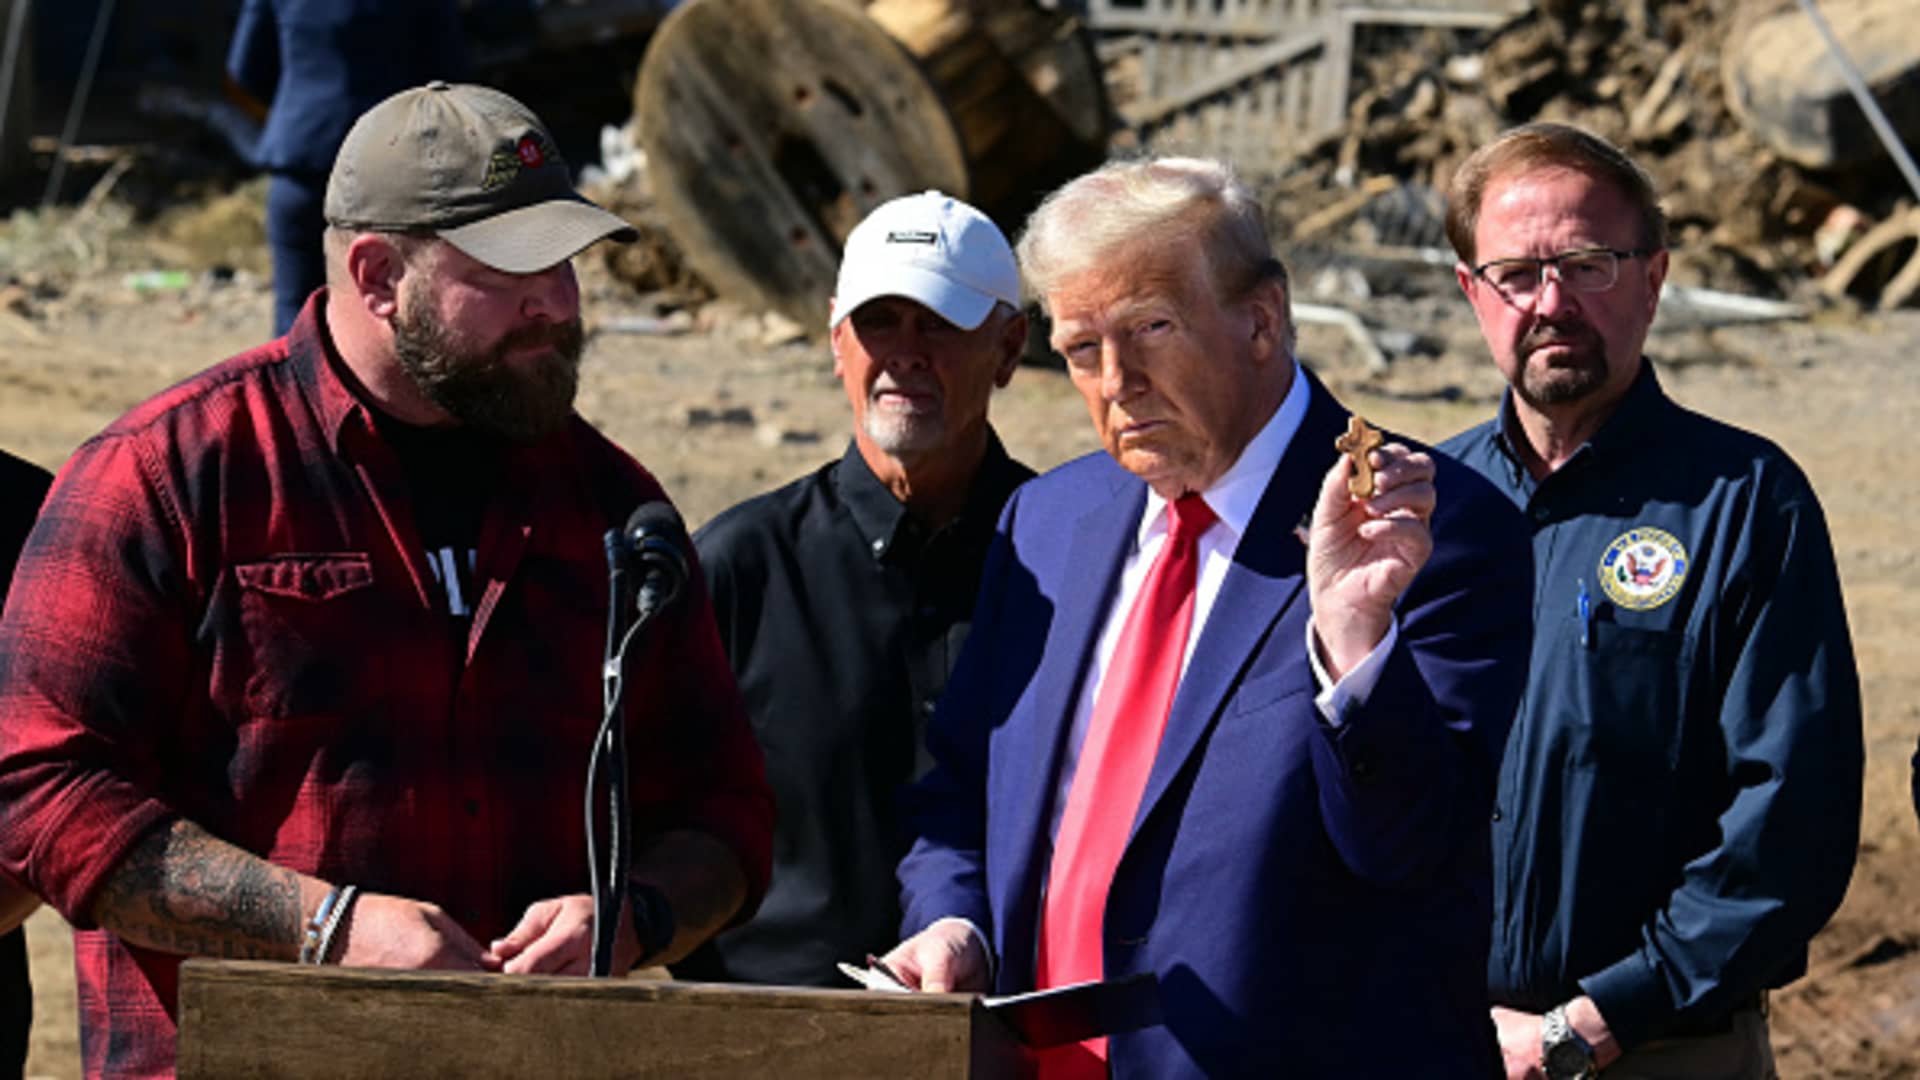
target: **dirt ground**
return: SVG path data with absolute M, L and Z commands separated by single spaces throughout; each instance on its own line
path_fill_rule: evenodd
M 1827 316 L 1811 322 L 1657 335 L 1650 348 L 1678 400 L 1775 438 L 1804 465 L 1823 499 L 1838 549 L 1865 690 L 1868 769 L 1860 859 L 1848 900 L 1813 947 L 1812 974 L 1774 997 L 1774 1032 L 1783 1077 L 1899 1077 L 1920 1075 L 1920 834 L 1908 795 L 1908 763 L 1920 725 L 1920 679 L 1909 637 L 1920 620 L 1920 512 L 1902 440 L 1920 427 L 1920 311 L 1885 317 Z M 760 320 L 736 311 L 680 337 L 621 332 L 622 320 L 652 314 L 589 261 L 585 277 L 591 341 L 580 409 L 658 474 L 694 526 L 735 501 L 793 478 L 841 452 L 848 410 L 820 343 L 768 346 Z M 140 257 L 8 242 L 43 226 L 18 217 L 0 227 L 0 286 L 12 275 L 28 287 L 0 294 L 0 444 L 51 467 L 124 408 L 182 376 L 260 340 L 269 321 L 269 293 L 246 268 L 221 284 L 197 277 L 184 289 L 135 292 L 125 275 Z M 1401 359 L 1385 376 L 1366 373 L 1339 334 L 1313 326 L 1302 331 L 1302 354 L 1348 402 L 1377 423 L 1432 441 L 1489 416 L 1499 388 L 1462 301 L 1438 293 L 1423 301 L 1376 301 L 1362 311 L 1432 339 L 1440 355 Z M 1061 372 L 1029 365 L 994 404 L 996 424 L 1013 454 L 1042 469 L 1094 447 L 1083 408 Z M 44 909 L 29 924 L 38 1007 L 30 1076 L 77 1076 L 71 948 L 62 921 Z

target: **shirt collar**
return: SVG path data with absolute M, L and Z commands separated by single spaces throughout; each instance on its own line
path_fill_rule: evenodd
M 876 559 L 884 559 L 891 552 L 912 520 L 903 505 L 872 471 L 861 454 L 856 440 L 851 439 L 835 473 L 835 484 L 841 499 Z M 970 483 L 967 498 L 959 517 L 945 529 L 978 527 L 992 529 L 1010 491 L 1031 476 L 1031 472 L 1013 461 L 995 431 L 989 426 L 987 447 Z
M 959 516 L 948 528 L 975 529 L 990 533 L 997 525 L 1000 513 L 1012 491 L 1034 475 L 1032 471 L 1011 458 L 993 429 L 989 426 L 987 447 L 970 486 L 967 499 Z
M 1284 401 L 1249 443 L 1232 466 L 1200 495 L 1219 520 L 1236 538 L 1244 534 L 1280 462 L 1305 417 L 1311 395 L 1308 381 L 1298 364 L 1292 361 L 1292 382 Z M 1150 488 L 1136 537 L 1137 548 L 1166 529 L 1166 500 Z
M 298 382 L 305 388 L 331 448 L 337 453 L 341 451 L 341 433 L 348 420 L 353 418 L 370 430 L 373 425 L 363 403 L 341 374 L 344 362 L 338 355 L 325 322 L 326 300 L 329 290 L 323 287 L 310 296 L 285 337 L 288 359 Z
M 1623 452 L 1641 443 L 1643 434 L 1652 427 L 1671 404 L 1660 385 L 1651 359 L 1643 357 L 1639 371 L 1617 407 L 1590 439 L 1575 451 L 1568 461 L 1569 465 L 1590 455 L 1604 456 Z M 1503 392 L 1493 441 L 1514 472 L 1516 479 L 1529 490 L 1534 486 L 1512 435 L 1519 427 L 1512 387 Z
M 841 500 L 876 559 L 883 558 L 895 542 L 899 528 L 906 517 L 905 507 L 878 478 L 864 460 L 856 440 L 850 440 L 835 474 L 835 484 Z

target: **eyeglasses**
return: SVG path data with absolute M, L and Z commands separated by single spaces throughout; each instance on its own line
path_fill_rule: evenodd
M 1564 288 L 1579 292 L 1604 292 L 1617 284 L 1620 260 L 1650 255 L 1657 249 L 1623 250 L 1597 248 L 1568 252 L 1545 258 L 1514 258 L 1493 260 L 1471 269 L 1472 275 L 1486 282 L 1508 300 L 1520 303 L 1532 302 L 1544 285 L 1549 268 Z

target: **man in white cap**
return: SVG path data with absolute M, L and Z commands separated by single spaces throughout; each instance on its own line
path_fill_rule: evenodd
M 844 456 L 793 483 L 734 507 L 707 524 L 694 538 L 714 596 L 717 623 L 763 751 L 780 810 L 773 888 L 753 922 L 720 936 L 674 971 L 684 977 L 769 983 L 845 985 L 834 964 L 886 948 L 898 936 L 899 912 L 894 867 L 905 850 L 895 806 L 898 790 L 925 770 L 922 732 L 968 630 L 977 584 L 1001 507 L 1014 488 L 1034 474 L 1008 456 L 988 422 L 989 400 L 1013 375 L 1028 334 L 1014 257 L 1001 231 L 977 209 L 931 190 L 882 204 L 847 239 L 830 318 L 833 363 L 853 410 L 854 436 Z
M 571 256 L 597 239 L 630 234 L 624 222 L 579 198 L 547 132 L 523 105 L 489 89 L 440 83 L 395 95 L 366 113 L 347 136 L 328 184 L 328 279 L 283 338 L 224 362 L 142 404 L 79 449 L 64 469 L 26 546 L 0 628 L 0 872 L 21 880 L 75 925 L 83 1065 L 88 1075 L 163 1075 L 173 1067 L 178 961 L 191 954 L 402 968 L 585 972 L 592 910 L 580 791 L 602 714 L 599 672 L 608 607 L 602 537 L 637 505 L 665 497 L 650 474 L 571 411 L 582 338 Z M 768 880 L 773 806 L 703 588 L 694 586 L 628 667 L 633 774 L 632 910 L 621 912 L 615 969 L 673 960 L 755 905 Z

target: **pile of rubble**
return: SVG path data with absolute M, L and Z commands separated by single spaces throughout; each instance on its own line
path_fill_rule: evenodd
M 1310 245 L 1441 247 L 1439 194 L 1466 156 L 1505 127 L 1537 119 L 1577 123 L 1622 145 L 1651 172 L 1673 225 L 1674 282 L 1762 296 L 1807 295 L 1848 246 L 1872 224 L 1905 216 L 1913 198 L 1890 160 L 1875 152 L 1866 163 L 1816 170 L 1788 160 L 1730 106 L 1725 70 L 1752 27 L 1795 7 L 1790 1 L 1702 0 L 1599 2 L 1548 0 L 1502 29 L 1474 37 L 1446 31 L 1383 32 L 1361 41 L 1348 131 L 1269 186 L 1276 227 Z M 1883 274 L 1861 274 L 1854 285 L 1860 297 L 1871 300 L 1907 253 L 1889 249 Z M 1818 39 L 1798 42 L 1801 53 L 1819 59 L 1825 51 Z M 1920 34 L 1909 52 L 1920 75 Z
M 1257 178 L 1288 260 L 1310 280 L 1330 274 L 1371 279 L 1371 292 L 1422 296 L 1450 288 L 1451 254 L 1442 235 L 1442 194 L 1464 158 L 1504 129 L 1534 119 L 1577 123 L 1623 146 L 1651 172 L 1672 223 L 1672 282 L 1739 303 L 1749 298 L 1811 300 L 1820 292 L 1893 306 L 1920 292 L 1920 213 L 1900 172 L 1868 132 L 1844 90 L 1834 90 L 1825 47 L 1810 30 L 1779 34 L 1781 20 L 1799 17 L 1793 0 L 1539 0 L 1524 14 L 1493 30 L 1373 26 L 1355 40 L 1352 96 L 1344 129 L 1273 175 Z M 608 256 L 612 273 L 670 308 L 700 306 L 712 293 L 684 263 L 648 194 L 644 166 L 595 192 L 641 226 L 649 241 Z M 1909 132 L 1920 127 L 1920 22 L 1894 12 L 1908 0 L 1821 0 L 1839 27 L 1867 37 L 1877 88 L 1892 83 Z M 1765 81 L 1765 93 L 1798 109 L 1799 136 L 1849 151 L 1809 165 L 1807 154 L 1783 152 L 1783 127 L 1729 90 L 1740 70 Z M 1105 75 L 1112 101 L 1124 98 L 1130 75 L 1124 53 L 1109 53 Z M 1369 295 L 1335 283 L 1304 295 L 1337 302 Z M 1913 231 L 1915 244 L 1878 236 L 1891 227 Z M 1776 317 L 1802 307 L 1776 304 L 1753 317 Z M 1848 109 L 1857 132 L 1835 119 Z M 1124 130 L 1115 146 L 1134 141 Z

